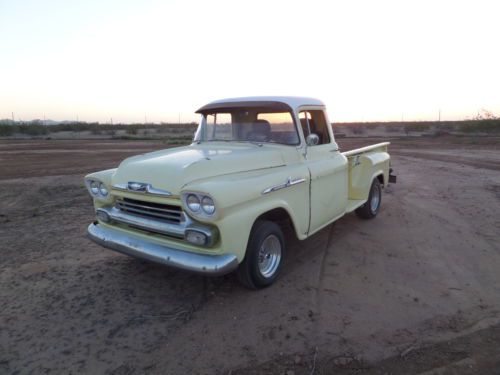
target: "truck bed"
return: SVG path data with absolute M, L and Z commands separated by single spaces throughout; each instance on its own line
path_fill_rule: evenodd
M 366 202 L 372 182 L 377 177 L 382 185 L 387 185 L 389 177 L 390 161 L 390 157 L 387 151 L 389 142 L 383 142 L 376 144 L 347 151 L 342 153 L 348 160 L 348 204 L 345 212 L 351 212 Z
M 358 155 L 369 152 L 372 152 L 378 149 L 385 151 L 383 152 L 387 152 L 387 146 L 390 145 L 390 142 L 383 142 L 376 144 L 367 146 L 360 148 L 342 152 L 343 155 L 349 158 L 349 157 Z

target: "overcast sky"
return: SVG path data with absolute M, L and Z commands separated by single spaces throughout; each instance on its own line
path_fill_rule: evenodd
M 425 1 L 272 1 L 204 1 L 0 0 L 0 118 L 31 119 L 44 117 L 59 120 L 79 118 L 86 121 L 143 122 L 146 115 L 148 121 L 177 121 L 180 113 L 182 121 L 195 120 L 194 110 L 209 101 L 224 97 L 259 95 L 288 95 L 317 97 L 328 104 L 331 121 L 407 120 L 437 119 L 440 108 L 444 119 L 461 119 L 474 116 L 481 107 L 500 115 L 500 1 Z

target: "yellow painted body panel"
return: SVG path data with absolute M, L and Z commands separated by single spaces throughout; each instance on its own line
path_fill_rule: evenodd
M 377 145 L 369 146 L 361 149 L 349 151 L 343 154 L 347 156 L 348 162 L 349 200 L 367 200 L 370 188 L 372 180 L 379 176 L 383 176 L 383 183 L 387 184 L 389 177 L 390 157 L 386 150 L 389 143 L 384 143 Z

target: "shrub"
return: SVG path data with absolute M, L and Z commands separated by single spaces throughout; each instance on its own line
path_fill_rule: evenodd
M 364 134 L 365 132 L 365 128 L 361 125 L 351 125 L 350 128 L 353 134 L 359 135 L 360 134 Z
M 424 132 L 430 130 L 430 125 L 426 124 L 414 123 L 412 123 L 405 126 L 405 130 L 408 132 Z
M 385 128 L 386 132 L 392 133 L 396 133 L 400 131 L 401 130 L 401 126 L 395 125 L 386 125 Z
M 0 124 L 0 136 L 5 137 L 5 136 L 9 136 L 15 133 L 18 128 L 17 126 L 13 125 Z
M 36 136 L 45 135 L 49 133 L 48 127 L 44 125 L 34 124 L 23 124 L 18 127 L 20 133 L 32 136 Z
M 453 131 L 454 129 L 455 128 L 453 124 L 445 122 L 440 122 L 439 124 L 438 122 L 436 126 L 437 130 L 448 131 Z
M 137 135 L 138 130 L 136 125 L 128 125 L 126 129 L 126 133 L 130 135 Z
M 465 133 L 479 133 L 496 134 L 500 134 L 500 119 L 488 119 L 484 120 L 477 120 L 465 121 L 460 125 L 459 130 Z

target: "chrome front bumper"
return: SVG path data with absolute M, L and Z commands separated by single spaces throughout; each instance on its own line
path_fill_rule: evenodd
M 203 274 L 217 276 L 229 273 L 237 268 L 238 264 L 237 258 L 234 254 L 212 255 L 208 255 L 189 252 L 149 242 L 131 235 L 125 234 L 118 230 L 106 227 L 97 223 L 91 223 L 88 228 L 88 234 L 91 240 L 105 247 L 130 256 L 169 266 Z

